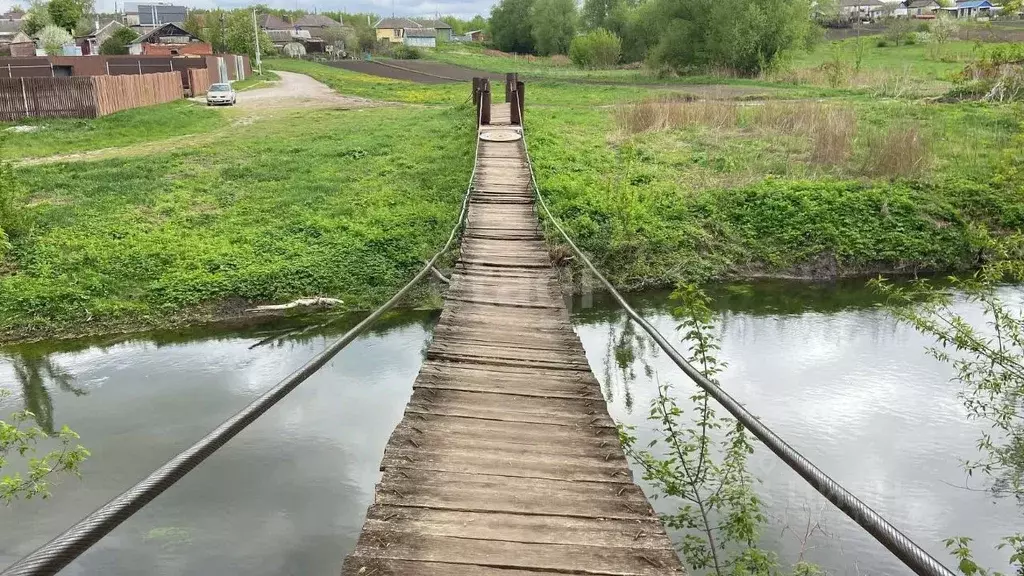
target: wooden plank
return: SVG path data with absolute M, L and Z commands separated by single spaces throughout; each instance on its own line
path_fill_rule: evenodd
M 522 576 L 544 574 L 667 575 L 683 571 L 667 535 L 631 474 L 598 383 L 590 370 L 583 347 L 572 328 L 534 210 L 529 169 L 521 142 L 481 144 L 466 226 L 446 301 L 403 418 L 389 439 L 381 463 L 382 476 L 356 549 L 344 562 L 344 575 L 467 576 Z M 494 105 L 492 121 L 508 122 L 508 105 Z

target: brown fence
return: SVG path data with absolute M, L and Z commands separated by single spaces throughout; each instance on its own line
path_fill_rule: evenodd
M 154 74 L 92 77 L 91 80 L 95 87 L 95 93 L 97 116 L 101 116 L 122 110 L 168 102 L 182 98 L 183 90 L 181 74 L 177 72 L 167 72 Z
M 47 78 L 0 78 L 0 121 L 12 121 L 27 117 L 96 117 L 127 109 L 172 101 L 183 97 L 182 81 L 180 72 L 165 73 L 130 76 L 63 77 Z
M 20 78 L 6 79 L 0 78 L 0 121 L 10 121 L 20 119 L 27 116 L 42 117 L 97 117 L 97 106 L 94 89 L 90 78 Z
M 187 71 L 191 96 L 198 96 L 206 93 L 211 85 L 209 70 L 205 68 L 192 68 Z

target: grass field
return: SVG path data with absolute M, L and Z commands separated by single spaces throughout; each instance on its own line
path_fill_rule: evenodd
M 421 85 L 377 78 L 312 63 L 276 60 L 267 67 L 306 73 L 347 94 L 407 104 L 360 110 L 301 109 L 277 111 L 248 124 L 231 122 L 231 113 L 178 103 L 87 121 L 49 121 L 44 131 L 7 135 L 15 158 L 149 142 L 140 155 L 17 167 L 1 198 L 27 221 L 0 259 L 0 339 L 138 328 L 236 313 L 251 303 L 320 295 L 342 298 L 351 309 L 369 307 L 385 299 L 440 245 L 454 220 L 473 160 L 473 120 L 468 84 Z M 684 101 L 678 91 L 545 80 L 528 83 L 526 119 L 531 151 L 542 187 L 558 217 L 620 287 L 667 285 L 678 280 L 768 275 L 822 278 L 886 271 L 916 272 L 965 269 L 977 263 L 981 226 L 997 234 L 1024 226 L 1020 109 L 1015 105 L 930 103 L 902 98 L 877 99 L 858 94 L 792 102 Z M 206 135 L 183 146 L 162 146 L 162 139 L 205 130 Z M 69 135 L 63 142 L 46 137 L 58 129 Z
M 0 280 L 0 338 L 67 331 L 151 325 L 181 315 L 213 315 L 229 301 L 281 301 L 301 296 L 331 295 L 358 309 L 380 301 L 405 282 L 442 243 L 453 223 L 473 160 L 472 114 L 467 106 L 433 110 L 386 108 L 344 112 L 327 110 L 299 111 L 268 122 L 244 127 L 218 141 L 145 157 L 27 167 L 16 172 L 29 194 L 23 200 L 33 216 L 33 230 L 15 242 Z
M 97 119 L 28 119 L 15 123 L 0 123 L 0 160 L 47 156 L 57 154 L 69 154 L 83 151 L 126 146 L 137 143 L 208 132 L 228 124 L 224 114 L 193 102 L 182 100 L 166 104 L 139 109 L 127 110 Z M 15 126 L 34 126 L 36 130 L 29 132 L 15 132 L 9 129 Z

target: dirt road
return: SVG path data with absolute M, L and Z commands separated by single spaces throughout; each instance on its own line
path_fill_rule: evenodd
M 276 71 L 281 80 L 238 92 L 236 107 L 244 109 L 330 107 L 362 107 L 376 105 L 374 101 L 362 98 L 341 95 L 325 85 L 306 75 L 288 72 Z M 205 98 L 201 96 L 192 100 L 205 103 Z

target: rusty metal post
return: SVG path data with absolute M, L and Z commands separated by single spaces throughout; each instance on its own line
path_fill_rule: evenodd
M 488 79 L 484 78 L 482 82 L 481 105 L 482 109 L 480 111 L 481 125 L 489 125 L 491 121 L 491 104 L 492 100 L 491 95 L 491 87 Z
M 522 81 L 517 81 L 515 94 L 518 100 L 518 106 L 516 112 L 517 117 L 512 123 L 518 125 L 523 125 L 523 116 L 525 112 L 525 83 Z
M 518 82 L 518 73 L 506 73 L 505 90 L 505 102 L 509 103 L 513 102 L 512 98 Z

